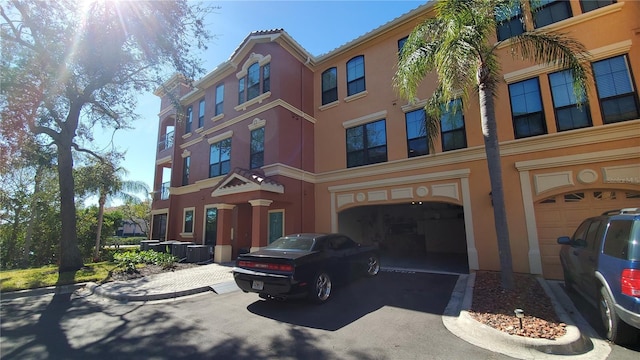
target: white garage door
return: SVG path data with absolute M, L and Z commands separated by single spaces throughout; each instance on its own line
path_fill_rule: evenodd
M 562 279 L 562 270 L 559 260 L 560 245 L 557 244 L 557 238 L 561 236 L 572 236 L 576 228 L 584 219 L 601 214 L 609 210 L 633 207 L 640 207 L 640 192 L 635 192 L 616 190 L 589 190 L 558 195 L 545 199 L 535 204 L 535 211 L 543 272 L 543 277 L 551 279 Z

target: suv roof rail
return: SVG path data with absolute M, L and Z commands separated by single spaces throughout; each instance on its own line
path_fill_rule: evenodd
M 610 210 L 603 213 L 601 214 L 603 215 L 607 215 L 626 214 L 640 214 L 640 208 L 624 208 L 622 209 Z

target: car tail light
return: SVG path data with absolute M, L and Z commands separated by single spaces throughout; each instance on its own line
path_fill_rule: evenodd
M 621 289 L 623 294 L 630 296 L 636 297 L 640 297 L 640 270 L 632 269 L 623 269 L 621 277 Z
M 246 261 L 238 261 L 238 266 L 240 267 L 258 269 L 277 271 L 288 272 L 293 272 L 293 266 L 290 264 L 265 263 L 260 262 Z

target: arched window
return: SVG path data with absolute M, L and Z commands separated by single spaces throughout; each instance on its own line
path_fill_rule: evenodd
M 353 58 L 347 62 L 347 97 L 361 92 L 366 90 L 365 83 L 365 75 L 364 56 L 360 55 Z

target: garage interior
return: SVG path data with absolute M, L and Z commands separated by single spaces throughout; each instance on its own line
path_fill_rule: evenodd
M 377 243 L 380 249 L 382 267 L 391 269 L 462 273 L 469 273 L 463 207 L 458 205 L 440 202 L 411 202 L 403 204 L 363 206 L 341 211 L 338 216 L 339 232 L 349 235 L 356 241 L 367 244 Z

